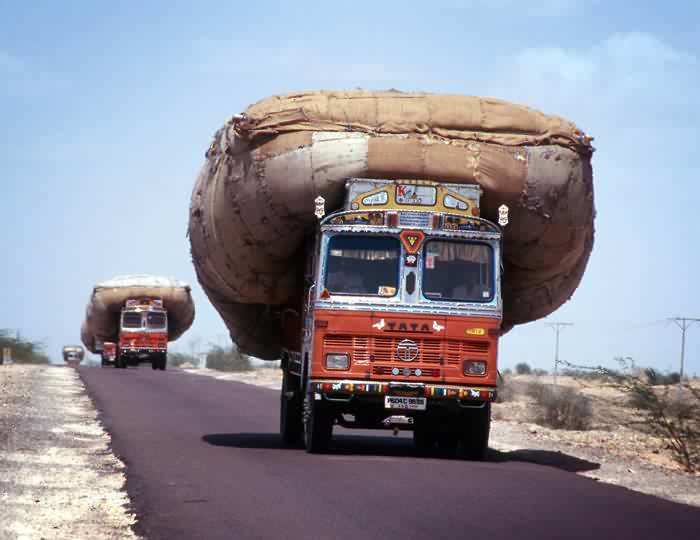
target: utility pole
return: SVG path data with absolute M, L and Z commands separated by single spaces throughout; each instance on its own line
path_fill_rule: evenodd
M 682 331 L 681 347 L 680 370 L 680 380 L 682 384 L 684 373 L 684 362 L 685 340 L 686 332 L 689 327 L 695 322 L 700 322 L 699 318 L 676 317 L 676 318 L 669 319 L 677 324 Z
M 568 326 L 573 326 L 573 323 L 565 322 L 557 322 L 555 323 L 547 323 L 547 327 L 548 326 L 552 327 L 555 331 L 556 336 L 555 349 L 554 372 L 554 385 L 557 386 L 557 382 L 559 359 L 559 338 L 560 328 Z

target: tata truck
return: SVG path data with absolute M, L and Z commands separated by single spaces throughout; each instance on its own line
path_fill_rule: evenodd
M 117 353 L 118 348 L 117 343 L 111 342 L 103 342 L 100 352 L 101 356 L 101 366 L 103 367 L 116 365 Z
M 63 347 L 62 352 L 64 362 L 68 365 L 72 367 L 77 367 L 82 361 L 84 359 L 85 351 L 83 347 L 79 345 L 68 345 Z
M 282 357 L 283 380 L 280 404 L 280 432 L 286 444 L 303 442 L 308 453 L 324 452 L 330 445 L 334 427 L 412 431 L 415 445 L 423 451 L 439 448 L 467 459 L 482 460 L 488 447 L 492 402 L 496 399 L 498 342 L 502 316 L 501 285 L 501 227 L 480 217 L 479 204 L 482 191 L 478 185 L 416 180 L 347 179 L 345 200 L 342 208 L 327 215 L 322 197 L 315 199 L 318 225 L 306 241 L 305 298 L 298 310 L 288 309 L 283 314 L 284 347 Z
M 146 297 L 127 299 L 121 311 L 119 321 L 118 343 L 116 343 L 113 362 L 116 368 L 125 368 L 130 365 L 134 366 L 143 363 L 150 363 L 153 369 L 165 370 L 167 361 L 168 331 L 168 316 L 167 311 L 163 306 L 162 299 Z M 105 349 L 112 349 L 112 344 L 103 343 L 103 363 L 105 360 Z

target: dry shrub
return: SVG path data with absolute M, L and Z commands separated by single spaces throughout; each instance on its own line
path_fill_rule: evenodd
M 509 377 L 500 376 L 498 379 L 497 394 L 497 402 L 507 402 L 511 401 L 515 398 L 516 392 L 513 382 L 511 381 Z
M 593 414 L 590 399 L 571 387 L 556 387 L 552 385 L 547 385 L 537 382 L 529 384 L 527 394 L 534 399 L 538 406 L 538 412 L 536 416 L 536 422 L 542 425 L 556 429 L 579 430 L 586 430 L 590 428 Z
M 688 384 L 655 388 L 652 382 L 657 382 L 653 377 L 641 378 L 628 377 L 620 382 L 621 389 L 627 392 L 631 405 L 641 413 L 647 430 L 667 441 L 675 460 L 688 472 L 700 471 L 700 391 Z

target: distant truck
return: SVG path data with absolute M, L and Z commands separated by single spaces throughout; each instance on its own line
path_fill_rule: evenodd
M 307 239 L 306 293 L 301 312 L 287 310 L 283 322 L 285 346 L 282 359 L 283 376 L 279 430 L 289 444 L 303 437 L 308 452 L 323 452 L 329 444 L 335 424 L 348 428 L 413 430 L 415 446 L 426 450 L 436 445 L 470 459 L 482 459 L 488 446 L 492 403 L 496 397 L 498 340 L 502 316 L 501 285 L 501 228 L 479 216 L 480 186 L 430 181 L 348 179 L 344 208 L 322 218 L 315 234 Z M 323 216 L 323 200 L 317 200 L 319 218 Z
M 100 347 L 99 351 L 101 356 L 101 363 L 102 367 L 109 366 L 115 366 L 116 364 L 117 354 L 118 348 L 116 343 L 112 342 L 103 342 Z
M 64 362 L 70 366 L 75 367 L 81 363 L 84 358 L 85 352 L 84 348 L 79 345 L 72 345 L 68 346 L 64 346 L 62 351 L 63 357 Z
M 113 365 L 118 368 L 125 368 L 129 365 L 137 365 L 141 363 L 150 363 L 153 369 L 165 370 L 167 361 L 168 329 L 168 315 L 161 298 L 144 297 L 127 299 L 121 311 L 119 319 L 118 343 L 104 342 L 102 348 L 102 365 Z

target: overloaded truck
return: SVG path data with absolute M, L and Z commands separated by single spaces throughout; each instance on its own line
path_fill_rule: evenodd
M 176 339 L 186 331 L 193 322 L 194 309 L 189 286 L 176 280 L 145 275 L 131 276 L 118 276 L 95 287 L 86 311 L 86 317 L 81 331 L 83 342 L 93 353 L 100 354 L 103 367 L 112 365 L 118 368 L 147 363 L 154 369 L 166 370 L 168 342 Z
M 502 315 L 500 276 L 501 232 L 497 225 L 479 217 L 480 186 L 426 181 L 348 179 L 344 208 L 322 218 L 316 234 L 310 239 L 305 279 L 307 299 L 301 311 L 288 310 L 283 316 L 283 334 L 288 337 L 282 352 L 283 386 L 281 400 L 281 433 L 286 442 L 296 442 L 303 434 L 309 451 L 327 448 L 334 423 L 350 428 L 412 428 L 417 447 L 427 449 L 437 444 L 448 449 L 459 447 L 466 457 L 482 458 L 488 443 L 491 404 L 496 395 L 498 334 Z
M 488 444 L 491 403 L 496 399 L 498 339 L 514 326 L 542 318 L 563 304 L 578 286 L 593 246 L 594 218 L 591 138 L 567 120 L 503 101 L 467 96 L 354 91 L 301 93 L 264 99 L 228 121 L 215 135 L 192 195 L 189 234 L 197 277 L 241 350 L 263 359 L 282 359 L 283 382 L 280 400 L 280 432 L 289 444 L 302 438 L 308 452 L 324 451 L 330 444 L 334 426 L 413 430 L 415 444 L 424 450 L 438 446 L 472 459 L 482 459 Z
M 63 347 L 62 351 L 63 357 L 64 362 L 70 366 L 75 367 L 81 363 L 84 358 L 85 351 L 83 347 L 79 345 L 69 345 Z

